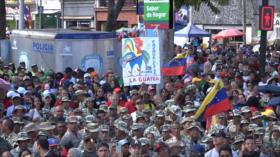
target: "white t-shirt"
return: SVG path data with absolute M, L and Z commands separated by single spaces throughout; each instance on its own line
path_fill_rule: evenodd
M 203 157 L 219 157 L 219 155 L 218 151 L 214 148 L 210 150 L 205 154 L 205 156 Z M 232 150 L 233 157 L 238 157 L 237 153 L 236 152 Z

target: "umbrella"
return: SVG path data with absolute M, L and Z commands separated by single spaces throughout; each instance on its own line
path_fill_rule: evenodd
M 6 90 L 7 91 L 10 87 L 10 83 L 5 80 L 0 78 L 0 88 Z
M 180 30 L 175 32 L 175 37 L 184 37 L 188 38 L 193 37 L 210 37 L 211 35 L 211 33 L 207 32 L 202 29 L 201 29 L 194 25 L 190 24 L 187 25 L 187 26 Z
M 231 29 L 227 29 L 220 32 L 215 36 L 214 35 L 213 39 L 228 38 L 242 36 L 245 34 L 237 29 L 233 28 Z
M 271 99 L 268 103 L 269 106 L 276 106 L 280 104 L 280 97 L 275 97 Z

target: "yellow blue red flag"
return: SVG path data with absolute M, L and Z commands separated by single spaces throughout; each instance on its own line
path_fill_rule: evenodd
M 200 121 L 204 121 L 209 117 L 232 109 L 232 105 L 229 100 L 225 89 L 222 81 L 220 80 L 218 81 L 217 81 L 203 101 L 201 105 L 195 114 L 195 119 Z

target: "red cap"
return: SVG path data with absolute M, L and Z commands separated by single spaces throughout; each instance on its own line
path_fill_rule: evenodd
M 113 92 L 116 94 L 120 93 L 121 89 L 118 87 L 116 88 L 114 88 Z

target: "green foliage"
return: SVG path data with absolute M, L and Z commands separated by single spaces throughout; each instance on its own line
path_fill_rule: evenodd
M 181 6 L 185 4 L 191 6 L 193 6 L 195 10 L 197 10 L 198 11 L 201 5 L 202 4 L 206 4 L 215 14 L 219 14 L 220 12 L 218 8 L 217 7 L 218 5 L 223 6 L 228 5 L 230 0 L 175 0 L 175 8 L 177 9 L 181 7 Z

